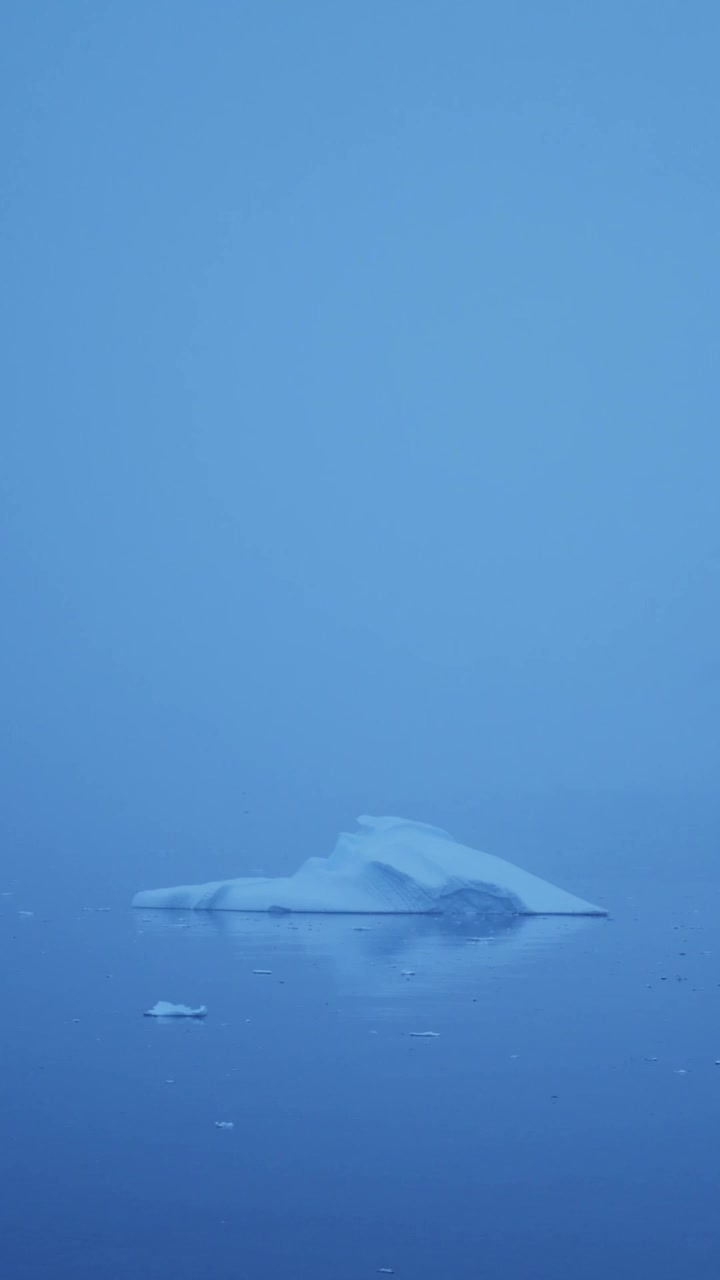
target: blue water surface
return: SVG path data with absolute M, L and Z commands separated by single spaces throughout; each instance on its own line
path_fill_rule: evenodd
M 15 893 L 1 898 L 2 969 L 12 975 L 3 1008 L 2 1275 L 11 1279 L 233 1280 L 247 1276 L 360 1280 L 386 1269 L 413 1280 L 491 1275 L 520 1280 L 653 1276 L 654 1280 L 715 1280 L 720 1256 L 717 1149 L 720 1104 L 720 977 L 717 960 L 719 885 L 667 879 L 618 884 L 609 919 L 529 920 L 254 916 L 229 913 L 138 912 L 86 902 L 72 910 L 35 910 Z M 158 999 L 208 1005 L 207 1020 L 163 1022 L 141 1016 Z M 609 886 L 585 883 L 582 892 L 606 902 Z

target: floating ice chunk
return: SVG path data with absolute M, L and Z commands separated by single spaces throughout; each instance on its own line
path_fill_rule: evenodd
M 357 834 L 342 834 L 329 858 L 309 858 L 293 876 L 276 878 L 255 877 L 140 892 L 134 899 L 134 907 L 149 908 L 274 912 L 278 910 L 313 913 L 418 914 L 606 915 L 606 912 L 493 855 L 482 853 L 456 842 L 449 834 L 434 827 L 402 819 L 361 817 Z
M 144 1016 L 148 1017 L 169 1018 L 191 1018 L 200 1019 L 207 1016 L 207 1007 L 203 1005 L 196 1008 L 181 1004 L 175 1004 L 165 1001 L 158 1001 L 152 1008 L 146 1011 Z
M 230 1121 L 215 1121 L 215 1127 L 219 1129 L 226 1130 L 230 1130 L 234 1128 L 234 1122 Z
M 261 969 L 259 968 L 252 971 L 254 975 L 263 976 L 268 976 L 272 974 L 272 971 L 268 969 Z
M 417 1032 L 409 1032 L 410 1036 L 416 1038 L 439 1038 L 439 1033 L 432 1031 L 419 1031 Z

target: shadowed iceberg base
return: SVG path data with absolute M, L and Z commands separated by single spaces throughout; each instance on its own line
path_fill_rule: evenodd
M 445 832 L 428 825 L 391 817 L 378 818 L 360 817 L 358 834 L 341 834 L 329 858 L 310 858 L 290 877 L 255 877 L 139 892 L 132 905 L 143 908 L 279 912 L 371 914 L 425 914 L 452 913 L 542 915 L 606 915 L 604 911 L 499 858 L 461 845 Z

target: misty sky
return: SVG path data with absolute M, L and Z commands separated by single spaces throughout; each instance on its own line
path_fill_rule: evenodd
M 573 790 L 708 793 L 717 783 L 720 682 L 718 571 L 720 563 L 718 63 L 720 12 L 716 3 L 667 0 L 289 2 L 38 2 L 5 5 L 1 26 L 2 218 L 3 842 L 59 860 L 180 846 L 217 851 L 223 866 L 286 868 L 326 845 L 359 812 L 398 812 L 476 837 L 496 794 L 560 796 Z M 219 869 L 192 858 L 195 879 Z

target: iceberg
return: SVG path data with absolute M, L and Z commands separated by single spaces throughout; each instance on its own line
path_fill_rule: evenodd
M 393 817 L 359 817 L 359 832 L 341 834 L 328 858 L 311 857 L 290 877 L 247 877 L 204 884 L 142 891 L 133 898 L 134 908 L 280 913 L 463 915 L 581 915 L 606 916 L 607 912 L 500 858 L 462 845 L 446 832 L 426 824 Z

